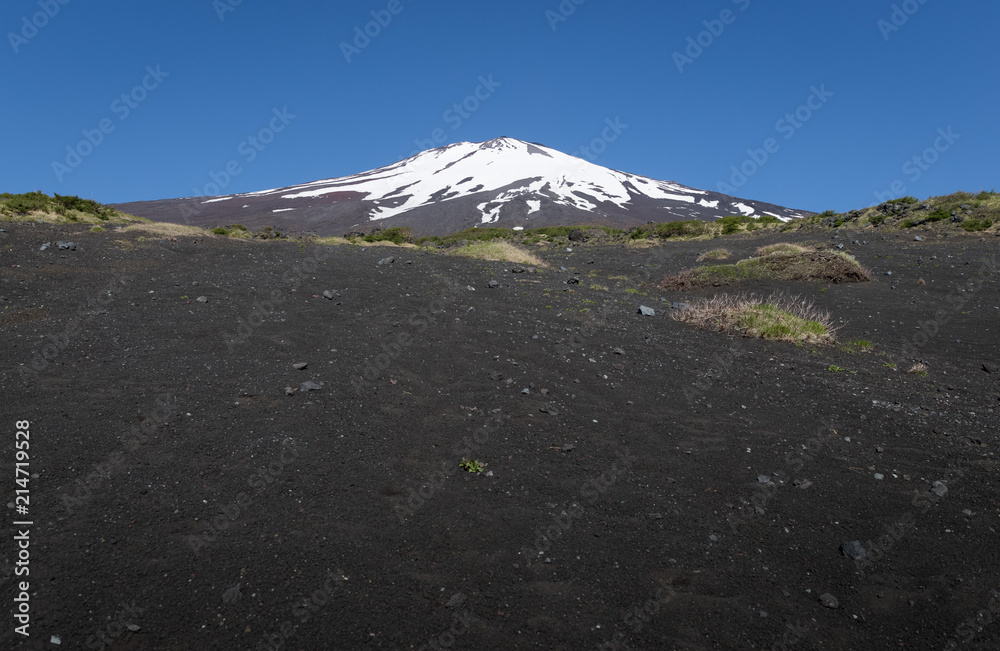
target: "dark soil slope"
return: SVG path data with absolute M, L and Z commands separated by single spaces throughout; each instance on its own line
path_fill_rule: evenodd
M 1000 408 L 1000 293 L 995 238 L 889 236 L 847 247 L 872 273 L 872 283 L 743 283 L 739 291 L 801 294 L 841 320 L 840 341 L 870 340 L 873 352 L 732 338 L 671 320 L 670 305 L 736 287 L 667 292 L 656 288 L 662 277 L 693 267 L 698 255 L 721 241 L 741 260 L 777 237 L 672 243 L 660 249 L 588 247 L 549 249 L 549 269 L 510 273 L 514 265 L 466 260 L 410 249 L 334 247 L 212 238 L 140 239 L 139 234 L 84 232 L 84 228 L 6 223 L 0 237 L 0 374 L 11 521 L 30 519 L 30 577 L 16 576 L 15 526 L 9 524 L 0 562 L 7 620 L 2 648 L 69 649 L 763 649 L 997 649 L 1000 641 L 1000 561 L 996 409 Z M 30 421 L 30 508 L 16 515 L 13 463 L 17 421 Z M 31 638 L 14 634 L 18 581 L 30 580 Z M 458 468 L 464 458 L 486 464 L 482 474 Z M 38 250 L 49 241 L 73 241 L 76 248 Z M 637 314 L 640 304 L 656 309 L 654 318 Z M 906 372 L 921 361 L 927 375 Z

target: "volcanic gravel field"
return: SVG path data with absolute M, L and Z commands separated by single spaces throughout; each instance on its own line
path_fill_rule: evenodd
M 1000 261 L 996 238 L 867 232 L 807 231 L 682 242 L 646 249 L 576 244 L 540 250 L 550 266 L 537 270 L 410 249 L 157 236 L 8 221 L 0 235 L 0 368 L 8 521 L 3 543 L 0 573 L 7 622 L 0 647 L 23 649 L 1000 649 L 1000 513 L 996 457 L 1000 400 Z M 672 293 L 656 288 L 662 277 L 691 267 L 706 249 L 725 245 L 740 259 L 777 240 L 844 247 L 872 272 L 872 282 L 855 284 L 757 283 Z M 671 319 L 672 305 L 725 292 L 775 292 L 800 296 L 832 314 L 841 344 L 825 346 L 772 342 L 699 329 Z M 19 421 L 30 421 L 30 500 L 26 514 L 16 512 L 15 445 Z M 20 584 L 29 581 L 30 638 L 17 634 Z M 845 341 L 871 340 L 870 352 L 843 351 Z M 465 458 L 486 464 L 480 474 L 458 467 Z M 906 372 L 918 361 L 927 365 L 926 376 Z

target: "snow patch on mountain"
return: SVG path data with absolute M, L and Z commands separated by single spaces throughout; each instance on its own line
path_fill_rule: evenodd
M 531 212 L 540 210 L 542 196 L 557 204 L 591 212 L 603 201 L 624 208 L 638 196 L 693 204 L 704 191 L 608 169 L 546 147 L 510 138 L 500 138 L 486 143 L 460 143 L 427 151 L 392 165 L 358 175 L 316 182 L 288 188 L 251 193 L 256 196 L 279 193 L 282 199 L 313 198 L 340 192 L 358 193 L 374 204 L 369 215 L 370 220 L 384 219 L 445 200 L 487 192 L 500 192 L 490 202 L 481 205 L 483 223 L 495 222 L 503 205 L 518 200 L 530 202 Z

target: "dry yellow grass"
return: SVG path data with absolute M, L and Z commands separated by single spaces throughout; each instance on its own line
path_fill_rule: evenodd
M 759 256 L 762 256 L 780 252 L 787 253 L 803 253 L 813 251 L 814 249 L 791 243 L 778 243 L 758 248 L 755 253 Z
M 530 252 L 511 243 L 503 241 L 477 242 L 453 250 L 451 254 L 476 259 L 509 262 L 537 266 L 548 266 L 545 262 Z
M 835 328 L 828 313 L 815 308 L 813 304 L 795 297 L 787 297 L 777 293 L 766 299 L 752 296 L 739 296 L 719 295 L 693 304 L 687 309 L 673 314 L 674 319 L 696 325 L 703 328 L 742 333 L 746 336 L 775 340 L 821 344 L 836 343 Z
M 131 225 L 123 229 L 123 232 L 137 232 L 164 237 L 197 237 L 201 238 L 210 237 L 220 237 L 212 234 L 208 231 L 204 229 L 196 227 L 162 222 L 144 222 Z
M 708 251 L 702 254 L 697 258 L 697 262 L 702 262 L 710 260 L 727 260 L 731 258 L 732 254 L 728 249 L 722 248 L 717 248 Z

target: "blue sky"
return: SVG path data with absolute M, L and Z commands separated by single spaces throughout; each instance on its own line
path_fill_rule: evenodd
M 105 203 L 253 191 L 357 173 L 393 162 L 432 145 L 510 136 L 585 155 L 607 167 L 801 209 L 844 211 L 904 193 L 919 197 L 1000 187 L 1000 90 L 998 83 L 1000 4 L 992 0 L 843 0 L 836 2 L 729 0 L 698 2 L 575 0 L 510 0 L 500 3 L 404 0 L 268 3 L 250 0 L 180 0 L 158 3 L 10 0 L 0 7 L 0 63 L 6 90 L 0 109 L 4 125 L 0 191 L 75 194 Z

